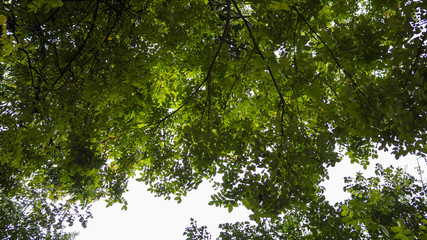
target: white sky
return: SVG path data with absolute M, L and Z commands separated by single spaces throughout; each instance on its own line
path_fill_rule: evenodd
M 219 233 L 218 224 L 223 223 L 249 220 L 250 212 L 243 208 L 235 208 L 231 214 L 225 209 L 209 206 L 210 196 L 213 191 L 208 182 L 201 185 L 198 190 L 189 193 L 187 197 L 179 204 L 172 200 L 167 201 L 162 198 L 156 198 L 150 193 L 146 191 L 146 186 L 142 183 L 132 180 L 129 185 L 129 192 L 124 195 L 129 202 L 127 211 L 121 211 L 119 204 L 105 209 L 106 203 L 101 201 L 93 205 L 92 212 L 94 218 L 89 220 L 87 229 L 78 228 L 79 222 L 72 228 L 80 233 L 76 240 L 91 240 L 95 239 L 112 240 L 120 239 L 133 240 L 148 239 L 152 240 L 185 239 L 183 235 L 185 228 L 190 226 L 190 218 L 194 218 L 198 223 L 198 227 L 206 225 L 212 234 L 212 239 L 216 239 Z M 408 156 L 399 160 L 395 160 L 394 156 L 383 152 L 379 152 L 379 158 L 371 163 L 366 171 L 360 166 L 356 164 L 350 164 L 349 160 L 345 159 L 329 170 L 330 180 L 322 184 L 326 187 L 325 195 L 331 203 L 342 201 L 350 196 L 343 192 L 344 182 L 343 178 L 347 176 L 354 177 L 357 171 L 364 172 L 366 177 L 374 175 L 375 165 L 379 161 L 385 168 L 391 164 L 402 167 L 413 176 L 419 178 L 416 169 L 417 165 L 416 156 Z M 427 169 L 425 160 L 420 159 L 420 166 L 425 173 Z M 424 182 L 427 177 L 423 175 Z
M 196 190 L 189 193 L 179 205 L 173 200 L 166 200 L 154 197 L 143 183 L 132 180 L 129 185 L 129 192 L 125 193 L 125 197 L 128 201 L 128 210 L 123 212 L 119 204 L 105 209 L 106 203 L 102 201 L 95 204 L 92 208 L 93 219 L 90 218 L 87 229 L 75 228 L 81 234 L 75 239 L 80 240 L 85 240 L 102 239 L 106 240 L 113 239 L 139 240 L 144 239 L 162 240 L 163 239 L 185 239 L 183 233 L 186 227 L 190 227 L 190 218 L 194 218 L 197 222 L 199 226 L 208 226 L 208 230 L 212 233 L 214 240 L 219 233 L 217 226 L 221 223 L 241 221 L 249 220 L 249 214 L 251 213 L 244 208 L 235 208 L 232 213 L 228 213 L 227 209 L 219 208 L 207 205 L 211 200 L 210 196 L 213 191 L 208 182 L 204 183 Z M 78 222 L 74 225 L 80 226 Z

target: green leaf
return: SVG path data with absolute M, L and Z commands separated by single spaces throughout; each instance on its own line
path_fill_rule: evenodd
M 228 208 L 228 212 L 231 213 L 233 210 L 233 206 L 229 206 Z
M 406 236 L 402 233 L 397 233 L 394 237 L 394 239 L 400 239 L 404 240 L 408 239 L 407 236 Z
M 391 228 L 392 231 L 396 233 L 399 233 L 403 231 L 399 226 L 395 226 Z
M 276 235 L 289 239 L 360 239 L 369 234 L 374 239 L 380 225 L 389 230 L 396 225 L 396 216 L 409 219 L 417 213 L 424 217 L 426 210 L 417 202 L 425 202 L 419 183 L 391 169 L 376 171 L 387 184 L 369 182 L 363 174 L 347 182 L 351 197 L 335 207 L 325 203 L 320 181 L 329 177 L 328 167 L 336 165 L 344 155 L 365 168 L 376 154 L 376 145 L 385 150 L 393 146 L 392 154 L 397 158 L 411 154 L 426 157 L 425 144 L 427 137 L 425 78 L 427 61 L 423 54 L 422 17 L 425 6 L 418 0 L 404 5 L 395 1 L 316 1 L 312 0 L 240 1 L 150 1 L 146 5 L 136 1 L 86 1 L 34 0 L 5 2 L 2 23 L 0 78 L 1 117 L 0 186 L 9 199 L 20 196 L 27 186 L 45 191 L 47 200 L 72 200 L 85 206 L 104 197 L 110 204 L 123 202 L 129 179 L 138 174 L 138 181 L 149 185 L 149 191 L 165 199 L 183 196 L 205 181 L 215 180 L 219 173 L 223 178 L 215 185 L 217 193 L 209 204 L 229 208 L 240 202 L 252 212 L 259 224 L 253 228 L 244 224 L 229 228 L 237 234 L 244 228 L 267 234 L 270 225 Z M 421 235 L 411 226 L 399 225 L 405 234 Z M 248 230 L 240 239 L 253 239 Z M 402 44 L 402 36 L 416 36 Z M 12 26 L 7 26 L 7 16 L 13 16 Z M 45 239 L 36 235 L 30 238 Z
M 289 7 L 288 3 L 287 3 L 280 1 L 272 1 L 270 5 L 270 8 L 277 10 L 283 10 L 290 11 L 290 7 Z
M 347 216 L 348 212 L 349 214 L 349 209 L 346 205 L 342 205 L 341 208 L 342 209 L 341 216 Z
M 6 24 L 7 21 L 7 17 L 4 15 L 0 14 L 0 25 L 2 25 Z

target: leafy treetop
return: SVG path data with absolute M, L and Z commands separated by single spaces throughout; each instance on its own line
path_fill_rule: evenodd
M 139 180 L 149 184 L 155 194 L 178 200 L 190 190 L 195 189 L 205 179 L 222 176 L 222 181 L 214 183 L 220 192 L 212 197 L 212 204 L 233 208 L 241 204 L 254 211 L 254 217 L 276 216 L 287 209 L 304 205 L 315 198 L 319 183 L 327 174 L 326 169 L 339 161 L 343 152 L 354 161 L 367 166 L 369 157 L 376 157 L 376 148 L 390 150 L 397 158 L 407 154 L 426 155 L 427 128 L 427 95 L 425 45 L 426 4 L 420 1 L 378 0 L 361 1 L 299 0 L 266 1 L 210 0 L 50 1 L 42 0 L 24 1 L 0 2 L 0 22 L 2 26 L 0 78 L 1 117 L 0 122 L 0 189 L 3 194 L 14 196 L 22 193 L 29 182 L 34 186 L 45 186 L 52 199 L 70 197 L 70 201 L 81 201 L 84 206 L 106 195 L 110 204 L 125 201 L 122 196 L 129 178 L 139 174 Z
M 219 225 L 222 231 L 217 239 L 227 240 L 248 239 L 266 239 L 270 240 L 283 239 L 408 239 L 427 239 L 427 219 L 426 196 L 421 183 L 401 169 L 385 168 L 378 164 L 376 168 L 377 177 L 365 178 L 359 172 L 354 179 L 346 178 L 347 185 L 345 191 L 352 194 L 350 198 L 343 202 L 337 203 L 332 207 L 323 195 L 323 189 L 319 189 L 317 197 L 304 208 L 289 210 L 280 216 L 272 219 L 262 218 L 256 226 L 248 222 L 227 223 Z M 207 240 L 212 238 L 206 226 L 198 227 L 197 222 L 192 219 L 191 227 L 186 228 L 184 235 L 189 239 Z

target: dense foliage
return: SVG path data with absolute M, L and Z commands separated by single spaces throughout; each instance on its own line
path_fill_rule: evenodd
M 68 233 L 63 230 L 67 227 L 71 226 L 76 218 L 80 221 L 83 226 L 86 226 L 88 219 L 92 216 L 89 211 L 89 207 L 80 207 L 75 204 L 65 201 L 61 203 L 55 202 L 54 199 L 49 199 L 49 194 L 44 188 L 29 188 L 14 196 L 10 196 L 0 193 L 0 238 L 13 240 L 18 239 L 74 239 L 76 233 Z
M 0 192 L 7 199 L 24 194 L 29 185 L 46 191 L 46 197 L 84 206 L 103 197 L 110 203 L 126 203 L 122 196 L 130 176 L 150 185 L 154 194 L 178 200 L 188 191 L 194 189 L 205 179 L 222 176 L 222 182 L 214 182 L 220 192 L 212 197 L 212 204 L 232 208 L 242 204 L 254 213 L 253 218 L 274 217 L 289 209 L 299 209 L 316 200 L 319 182 L 327 175 L 326 168 L 335 165 L 345 153 L 354 161 L 367 166 L 370 157 L 376 157 L 376 148 L 389 150 L 398 158 L 403 155 L 413 154 L 425 157 L 427 136 L 427 94 L 425 44 L 426 5 L 422 1 L 378 0 L 352 0 L 342 1 L 320 0 L 243 1 L 233 0 L 94 0 L 90 1 L 56 0 L 10 1 L 0 2 L 0 22 L 2 26 L 0 68 Z
M 229 223 L 220 225 L 222 231 L 218 239 L 261 239 L 265 240 L 290 239 L 408 239 L 427 239 L 427 210 L 425 190 L 423 185 L 401 169 L 385 168 L 377 164 L 376 171 L 377 177 L 365 178 L 359 173 L 355 179 L 346 179 L 347 185 L 345 191 L 351 193 L 351 198 L 343 202 L 338 203 L 332 206 L 323 197 L 322 191 L 318 192 L 318 197 L 304 208 L 287 211 L 280 216 L 272 219 L 263 218 L 257 225 L 246 222 Z M 191 227 L 187 228 L 184 234 L 189 239 L 207 240 L 212 238 L 206 226 L 198 227 L 196 221 L 192 220 Z

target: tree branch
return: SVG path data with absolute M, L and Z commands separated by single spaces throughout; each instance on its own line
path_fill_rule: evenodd
M 184 102 L 181 106 L 159 121 L 158 120 L 156 129 L 157 128 L 159 127 L 161 123 L 165 122 L 167 120 L 183 108 L 194 96 L 209 79 L 210 79 L 212 72 L 213 67 L 218 57 L 223 44 L 224 43 L 230 27 L 231 11 L 230 0 L 227 0 L 227 17 L 222 36 L 220 42 L 219 46 L 209 67 L 207 74 L 205 78 L 190 95 Z
M 423 36 L 420 47 L 418 49 L 416 57 L 411 67 L 410 72 L 411 74 L 415 74 L 415 72 L 416 72 L 419 65 L 417 65 L 417 63 L 421 55 L 422 50 L 424 46 L 424 43 L 426 39 L 427 35 L 427 31 L 425 31 Z
M 237 81 L 241 75 L 248 64 L 254 52 L 254 50 L 252 50 L 247 60 L 243 66 L 239 73 L 235 78 L 233 83 L 228 94 L 226 98 L 226 100 L 224 104 L 224 111 L 227 105 L 228 101 L 230 98 L 232 91 L 234 88 L 237 82 Z
M 349 78 L 357 92 L 360 92 L 364 97 L 364 94 L 359 88 L 357 84 L 354 80 L 351 74 L 347 72 L 343 66 L 341 64 L 338 59 L 326 43 L 311 26 L 306 20 L 299 12 L 297 8 L 294 6 L 292 6 L 292 10 L 293 8 L 297 13 L 299 17 L 301 17 L 304 22 L 309 28 L 315 37 L 317 39 L 323 44 L 334 60 L 340 70 Z
M 98 13 L 99 1 L 96 2 L 95 11 L 93 17 L 92 23 L 89 30 L 87 35 L 83 42 L 75 53 L 71 59 L 61 72 L 57 79 L 55 81 L 52 85 L 52 89 L 54 89 L 54 87 L 64 75 L 68 68 L 69 69 L 70 68 L 72 63 L 83 50 L 83 49 L 91 35 L 95 27 L 95 23 Z
M 298 68 L 296 56 L 296 50 L 297 52 L 296 43 L 296 35 L 298 23 L 299 17 L 298 13 L 297 16 L 297 18 L 295 24 L 295 28 L 293 36 L 294 52 L 293 56 L 294 58 L 295 71 L 298 75 Z
M 253 35 L 251 27 L 250 27 L 248 22 L 245 17 L 240 10 L 235 0 L 232 0 L 233 4 L 235 7 L 240 18 L 244 21 L 245 25 L 248 30 L 250 37 L 254 45 L 254 46 L 258 53 L 265 62 L 266 60 L 266 59 L 263 54 L 259 48 L 257 43 Z M 273 81 L 275 88 L 279 95 L 280 99 L 282 103 L 285 103 L 285 100 L 279 88 L 276 80 L 272 71 L 270 67 L 266 64 L 267 69 Z

